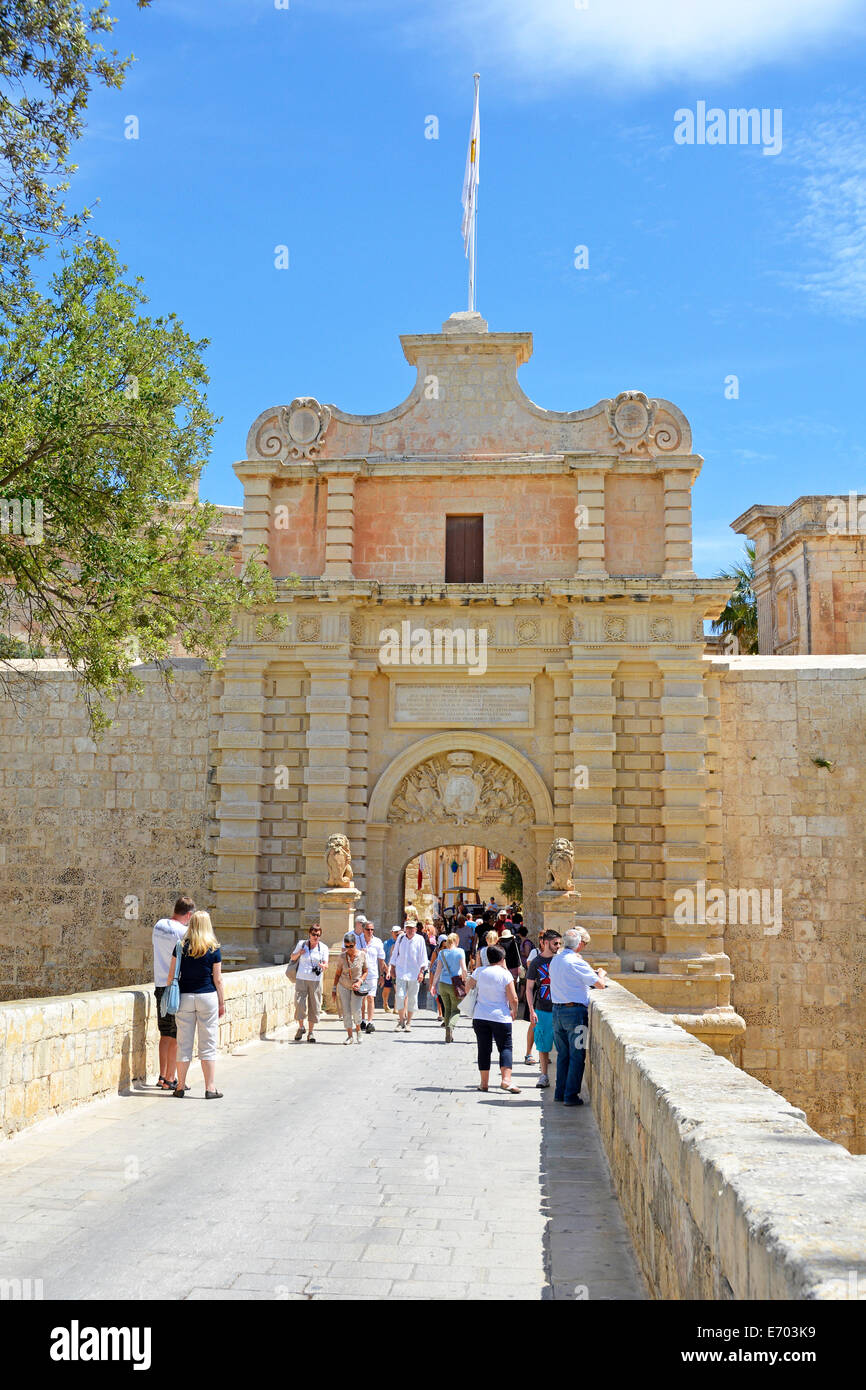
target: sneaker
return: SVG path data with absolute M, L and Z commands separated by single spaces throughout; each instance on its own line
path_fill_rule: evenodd
M 536 1083 L 536 1088 L 548 1088 L 550 1084 L 549 1077 L 545 1075 L 541 1075 Z
M 347 1037 L 343 1044 L 344 1046 L 353 1044 L 353 1037 Z
M 584 1106 L 584 1101 L 579 1097 L 571 1100 L 565 1100 L 564 1103 L 567 1106 Z
M 407 1033 L 411 1031 L 411 1024 L 407 1022 L 404 1026 L 404 1032 L 408 1032 Z
M 402 1031 L 405 1027 L 404 1021 L 402 1019 L 398 1019 L 397 1028 L 396 1026 L 396 1031 Z
M 297 1042 L 303 1039 L 305 1034 L 305 1030 L 301 1027 L 297 1031 L 295 1035 L 294 1041 Z
M 375 1032 L 375 1026 L 372 1022 L 368 1022 L 366 1026 L 366 1031 L 368 1035 Z
M 535 1065 L 537 1058 L 530 1053 L 527 1053 L 524 1058 L 524 1065 Z

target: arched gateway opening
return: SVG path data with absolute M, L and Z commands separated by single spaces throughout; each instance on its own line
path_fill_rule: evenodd
M 476 846 L 492 854 L 506 857 L 519 866 L 523 881 L 524 914 L 531 931 L 541 925 L 536 893 L 544 885 L 546 857 L 552 835 L 553 811 L 548 791 L 534 764 L 504 741 L 482 734 L 446 732 L 419 741 L 394 758 L 377 783 L 370 799 L 367 826 L 367 868 L 366 899 L 368 915 L 385 926 L 401 921 L 405 899 L 405 871 L 410 861 L 434 848 L 461 845 Z

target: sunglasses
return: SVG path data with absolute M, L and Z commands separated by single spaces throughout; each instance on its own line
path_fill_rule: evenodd
M 320 936 L 322 931 L 318 930 L 314 930 L 310 932 L 310 935 Z

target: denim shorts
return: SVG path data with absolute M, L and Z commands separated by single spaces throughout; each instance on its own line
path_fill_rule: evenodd
M 540 1053 L 550 1053 L 553 1049 L 553 1016 L 552 1011 L 546 1011 L 536 1010 L 537 1021 L 535 1026 L 534 1043 L 536 1050 Z

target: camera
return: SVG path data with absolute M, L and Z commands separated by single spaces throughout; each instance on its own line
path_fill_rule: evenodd
M 311 968 L 315 976 L 319 976 L 322 972 L 322 967 L 318 965 L 312 965 Z

